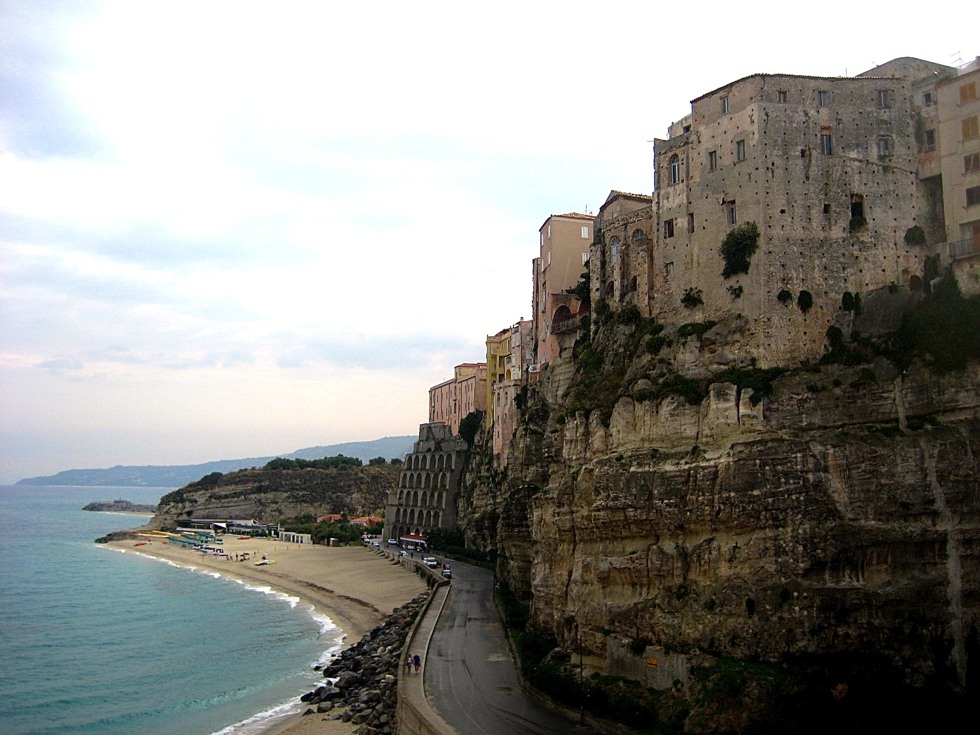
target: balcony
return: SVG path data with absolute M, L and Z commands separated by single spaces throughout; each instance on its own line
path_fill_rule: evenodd
M 553 322 L 550 334 L 555 335 L 572 331 L 576 331 L 580 327 L 582 320 L 582 316 L 573 316 Z
M 960 259 L 980 255 L 980 239 L 974 238 L 968 238 L 963 240 L 947 243 L 950 261 L 954 261 Z

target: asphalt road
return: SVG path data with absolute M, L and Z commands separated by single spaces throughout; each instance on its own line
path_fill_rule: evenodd
M 579 735 L 594 735 L 594 731 L 562 717 L 525 695 L 520 686 L 517 674 L 493 600 L 493 575 L 489 571 L 463 564 L 452 563 L 453 578 L 450 593 L 432 638 L 423 668 L 426 696 L 445 721 L 462 735 L 553 735 L 560 733 Z

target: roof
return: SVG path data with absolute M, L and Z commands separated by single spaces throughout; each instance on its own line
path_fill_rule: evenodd
M 539 232 L 552 218 L 559 218 L 577 220 L 588 220 L 590 223 L 594 221 L 595 215 L 576 212 L 568 212 L 570 213 L 558 214 L 552 214 L 548 216 L 539 228 Z

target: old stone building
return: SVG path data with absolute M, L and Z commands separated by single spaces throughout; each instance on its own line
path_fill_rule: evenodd
M 406 456 L 404 468 L 399 479 L 398 487 L 389 494 L 385 511 L 384 528 L 389 539 L 398 539 L 408 536 L 427 536 L 432 529 L 452 530 L 456 528 L 457 518 L 456 494 L 459 487 L 467 446 L 465 441 L 455 435 L 448 425 L 438 423 L 420 425 L 418 441 L 414 444 L 412 452 Z
M 596 222 L 600 231 L 592 256 L 593 298 L 605 298 L 615 308 L 635 303 L 644 315 L 675 323 L 715 320 L 742 314 L 743 339 L 734 344 L 733 360 L 755 360 L 760 367 L 811 359 L 823 352 L 827 328 L 840 316 L 842 300 L 886 287 L 914 287 L 926 257 L 938 253 L 946 264 L 951 260 L 951 241 L 972 238 L 972 218 L 980 220 L 980 212 L 970 210 L 969 184 L 957 195 L 949 195 L 948 172 L 953 160 L 959 168 L 958 181 L 972 160 L 968 148 L 974 134 L 970 101 L 956 108 L 959 128 L 942 121 L 943 89 L 958 96 L 962 86 L 968 99 L 970 78 L 955 83 L 957 69 L 913 58 L 896 59 L 853 78 L 758 74 L 735 81 L 692 100 L 691 114 L 670 126 L 669 138 L 654 141 L 655 182 L 648 223 L 643 222 L 641 197 L 613 192 Z M 951 208 L 946 199 L 959 197 L 966 210 L 950 228 Z M 634 238 L 648 237 L 645 249 Z
M 608 196 L 595 220 L 595 241 L 590 251 L 590 274 L 594 292 L 607 301 L 619 305 L 635 305 L 646 318 L 650 316 L 650 251 L 652 219 L 652 196 L 631 194 L 613 190 Z

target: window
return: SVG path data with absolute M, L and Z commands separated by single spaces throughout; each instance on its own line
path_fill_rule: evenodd
M 720 108 L 721 114 L 728 114 L 729 110 L 729 100 L 728 95 L 721 97 L 720 104 Z
M 980 186 L 966 188 L 966 202 L 967 206 L 971 206 L 980 204 Z
M 687 215 L 687 227 L 688 233 L 693 233 L 695 230 L 695 216 L 692 212 Z
M 640 229 L 635 229 L 632 235 L 632 240 L 635 245 L 641 245 L 646 242 L 647 237 L 645 232 Z
M 728 226 L 733 227 L 737 224 L 736 202 L 734 200 L 726 202 L 726 217 Z
M 666 219 L 664 222 L 664 235 L 665 239 L 674 237 L 675 233 L 675 219 Z
M 665 264 L 665 276 L 668 277 L 672 276 L 674 273 L 674 266 L 673 262 L 669 262 Z
M 708 151 L 708 167 L 709 171 L 713 171 L 717 170 L 718 166 L 718 158 L 717 151 Z
M 613 237 L 610 243 L 610 262 L 612 266 L 617 265 L 618 261 L 618 252 L 620 243 L 620 239 L 617 237 Z
M 829 133 L 820 133 L 820 152 L 824 155 L 832 155 L 832 135 Z
M 673 185 L 680 183 L 680 165 L 679 156 L 675 154 L 670 158 L 669 167 L 670 184 Z
M 777 101 L 784 104 L 788 102 L 788 92 L 784 90 L 778 90 L 777 93 Z
M 893 152 L 892 147 L 892 138 L 889 136 L 880 136 L 878 139 L 878 151 L 879 157 L 887 157 L 891 156 Z
M 583 267 L 589 263 L 589 253 L 585 252 L 584 251 L 581 255 L 582 263 Z
M 887 109 L 891 107 L 891 95 L 889 90 L 877 90 L 876 95 L 876 101 L 878 109 Z
M 744 139 L 735 142 L 735 157 L 736 161 L 744 161 L 746 157 L 746 145 Z
M 926 130 L 924 133 L 924 147 L 925 151 L 932 151 L 936 149 L 936 130 Z
M 959 93 L 960 103 L 962 104 L 976 99 L 977 97 L 976 82 L 970 82 L 959 87 Z
M 923 106 L 930 106 L 934 104 L 934 99 L 932 90 L 927 92 L 924 92 L 922 98 L 923 102 Z
M 582 226 L 581 229 L 581 238 L 584 239 L 588 239 L 589 237 L 589 230 L 588 226 Z
M 980 172 L 980 153 L 973 153 L 964 157 L 964 174 Z
M 828 106 L 829 102 L 829 91 L 823 90 L 817 91 L 817 103 L 818 107 L 824 107 Z
M 973 117 L 966 118 L 961 121 L 962 135 L 962 139 L 965 140 L 978 137 L 978 120 L 977 116 L 971 116 Z

